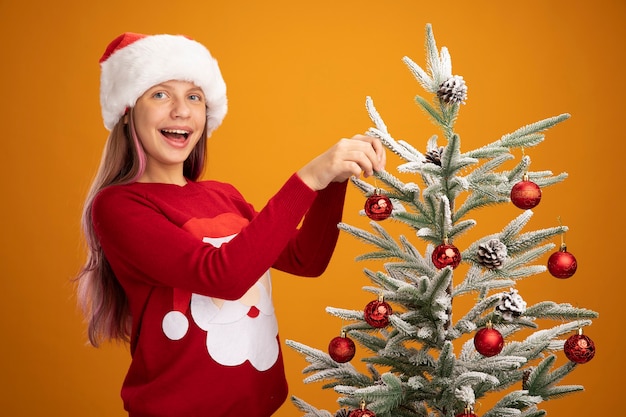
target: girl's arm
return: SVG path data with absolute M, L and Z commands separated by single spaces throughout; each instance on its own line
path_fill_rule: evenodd
M 340 183 L 331 183 L 326 189 L 319 191 L 313 204 L 305 217 L 301 227 L 295 237 L 291 240 L 274 265 L 275 268 L 288 273 L 301 276 L 316 277 L 322 274 L 328 265 L 335 248 L 339 233 L 337 225 L 341 221 L 347 185 L 347 181 Z
M 302 227 L 278 260 L 274 266 L 286 272 L 304 276 L 319 276 L 327 267 L 335 247 L 339 232 L 337 226 L 341 219 L 347 180 L 352 175 L 362 174 L 366 177 L 384 169 L 386 158 L 383 146 L 379 140 L 369 136 L 357 135 L 349 139 L 343 139 L 299 170 L 297 174 L 305 184 L 315 190 L 319 190 L 319 195 L 306 217 Z
M 172 221 L 163 209 L 130 186 L 115 186 L 102 190 L 94 202 L 92 214 L 95 230 L 106 257 L 122 285 L 141 280 L 150 285 L 174 287 L 209 296 L 230 300 L 238 299 L 274 264 L 296 233 L 300 223 L 318 194 L 306 185 L 294 174 L 252 220 L 253 212 L 249 215 L 250 222 L 231 240 L 218 248 L 204 242 L 199 238 Z M 232 192 L 230 197 L 239 197 Z

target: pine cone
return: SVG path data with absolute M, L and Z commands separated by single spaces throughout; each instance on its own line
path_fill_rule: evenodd
M 453 76 L 442 83 L 439 88 L 437 92 L 437 96 L 444 102 L 450 104 L 450 103 L 455 104 L 461 103 L 464 104 L 467 97 L 467 87 L 462 76 Z
M 507 246 L 497 239 L 492 239 L 484 243 L 480 244 L 477 254 L 481 265 L 488 269 L 501 269 L 503 263 L 507 256 Z
M 514 289 L 510 289 L 510 292 L 506 292 L 501 294 L 500 304 L 495 307 L 496 313 L 500 315 L 507 321 L 511 321 L 516 318 L 522 315 L 526 310 L 526 306 L 527 304 L 518 293 L 518 291 Z
M 425 155 L 426 162 L 435 164 L 436 165 L 441 166 L 441 156 L 444 150 L 444 146 L 440 146 L 439 148 L 428 151 Z
M 533 368 L 532 367 L 529 369 L 527 369 L 523 371 L 522 384 L 522 388 L 523 390 L 527 390 L 528 388 L 528 380 L 532 372 Z

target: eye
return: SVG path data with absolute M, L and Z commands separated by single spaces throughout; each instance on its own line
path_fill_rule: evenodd
M 158 91 L 153 94 L 153 98 L 157 99 L 161 99 L 166 98 L 166 93 L 162 91 Z
M 193 101 L 197 101 L 199 102 L 203 101 L 203 96 L 199 94 L 190 94 L 189 97 L 189 99 Z

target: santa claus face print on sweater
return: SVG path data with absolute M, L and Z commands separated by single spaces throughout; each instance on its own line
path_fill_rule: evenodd
M 258 371 L 264 371 L 272 367 L 278 359 L 279 347 L 277 338 L 278 328 L 271 297 L 271 280 L 269 270 L 238 300 L 232 301 L 188 293 L 174 289 L 174 309 L 163 318 L 163 331 L 170 340 L 181 340 L 187 332 L 189 324 L 183 312 L 190 306 L 191 316 L 195 325 L 207 332 L 206 345 L 208 354 L 218 363 L 227 366 L 242 365 L 247 359 Z M 203 242 L 218 247 L 235 237 L 236 233 L 215 238 L 215 226 L 219 223 L 220 235 L 229 230 L 238 232 L 246 220 L 229 213 L 212 219 L 192 219 L 183 227 L 197 236 L 201 236 Z

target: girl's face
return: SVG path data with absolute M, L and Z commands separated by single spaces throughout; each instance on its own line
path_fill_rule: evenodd
M 202 136 L 206 122 L 206 101 L 202 90 L 191 82 L 171 80 L 154 86 L 148 90 L 138 99 L 133 112 L 135 129 L 139 139 L 146 153 L 146 167 L 144 175 L 139 179 L 143 182 L 181 182 L 182 176 L 183 164 Z

